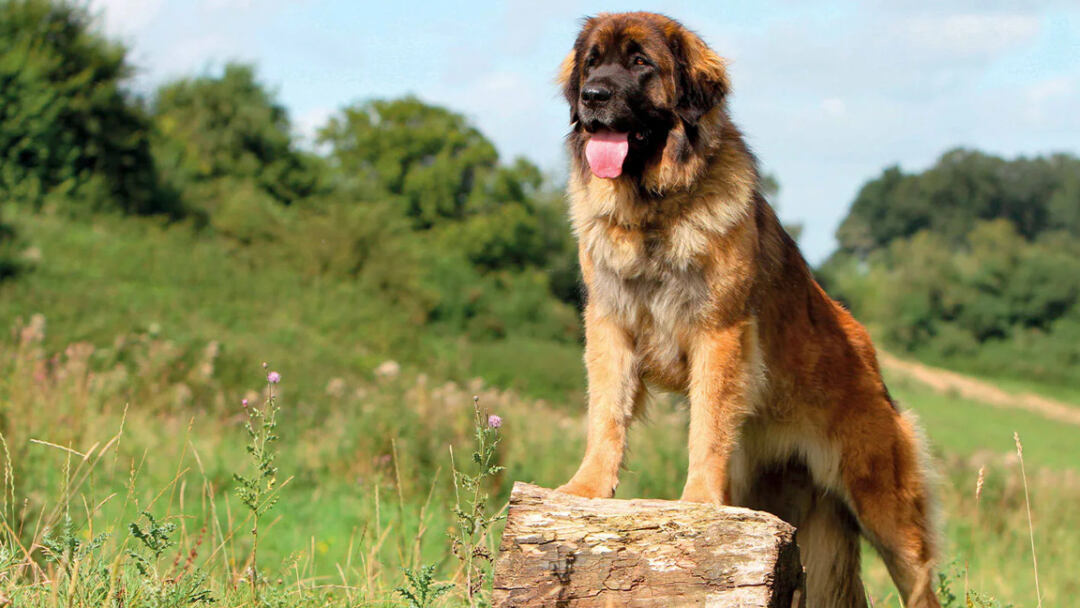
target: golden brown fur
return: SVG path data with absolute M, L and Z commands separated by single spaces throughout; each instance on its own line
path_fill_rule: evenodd
M 590 135 L 576 122 L 570 138 L 572 165 L 569 188 L 573 229 L 578 237 L 580 262 L 587 290 L 585 359 L 589 378 L 588 444 L 580 469 L 561 490 L 582 496 L 610 497 L 617 485 L 628 425 L 641 409 L 647 383 L 686 394 L 690 401 L 689 472 L 681 499 L 743 505 L 771 510 L 795 524 L 806 570 L 810 606 L 863 606 L 865 601 L 859 577 L 859 532 L 876 546 L 909 607 L 936 607 L 929 579 L 936 546 L 924 445 L 912 418 L 897 411 L 880 376 L 873 345 L 863 327 L 819 288 L 798 250 L 762 196 L 756 162 L 726 112 L 723 99 L 729 87 L 723 61 L 696 36 L 668 18 L 646 13 L 603 15 L 587 21 L 573 53 L 564 61 L 560 78 L 573 108 L 585 74 L 581 58 L 594 46 L 614 48 L 632 38 L 652 57 L 658 77 L 648 81 L 647 102 L 675 116 L 664 140 L 641 161 L 640 170 L 607 180 L 590 175 L 581 150 Z

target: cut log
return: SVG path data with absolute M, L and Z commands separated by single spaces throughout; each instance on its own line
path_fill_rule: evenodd
M 802 573 L 793 527 L 770 514 L 741 508 L 658 500 L 612 500 L 579 498 L 518 481 L 512 491 L 506 528 L 501 542 L 494 575 L 494 607 L 499 608 L 545 606 L 574 608 L 706 606 L 710 608 L 797 608 L 802 600 Z

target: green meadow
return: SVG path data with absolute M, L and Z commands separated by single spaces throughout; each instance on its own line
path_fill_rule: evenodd
M 570 476 L 583 447 L 581 347 L 549 344 L 546 364 L 513 354 L 511 344 L 473 345 L 433 336 L 394 337 L 390 311 L 369 311 L 347 284 L 310 285 L 302 275 L 282 269 L 256 270 L 222 243 L 196 238 L 188 227 L 112 218 L 81 222 L 13 213 L 22 233 L 38 250 L 40 268 L 0 287 L 7 333 L 0 386 L 10 467 L 4 509 L 21 548 L 29 551 L 70 517 L 79 543 L 107 533 L 94 558 L 110 573 L 121 571 L 134 542 L 127 527 L 145 511 L 178 526 L 159 564 L 163 571 L 181 570 L 189 555 L 210 594 L 228 606 L 252 601 L 243 580 L 250 568 L 251 520 L 236 494 L 233 474 L 248 471 L 242 399 L 261 404 L 266 394 L 262 360 L 283 377 L 275 387 L 281 407 L 278 503 L 264 520 L 259 539 L 259 565 L 282 603 L 348 605 L 402 605 L 392 590 L 403 583 L 402 567 L 435 566 L 438 580 L 454 581 L 460 566 L 450 551 L 448 532 L 454 529 L 451 446 L 459 456 L 472 450 L 472 396 L 478 396 L 481 409 L 504 418 L 497 458 L 506 469 L 489 479 L 490 510 L 497 513 L 515 479 L 556 486 Z M 940 393 L 900 376 L 888 378 L 897 401 L 920 414 L 939 464 L 950 589 L 959 595 L 965 586 L 1008 603 L 1033 606 L 1034 579 L 1025 505 L 1012 433 L 1023 439 L 1043 600 L 1049 604 L 1080 592 L 1072 573 L 1080 564 L 1080 516 L 1073 507 L 1080 496 L 1078 429 L 1024 411 L 998 408 Z M 619 496 L 678 497 L 684 477 L 687 413 L 680 400 L 659 395 L 646 422 L 636 425 Z M 32 573 L 6 579 L 8 597 L 49 604 L 67 593 L 53 577 L 28 586 Z M 864 570 L 872 598 L 897 603 L 880 562 L 867 547 Z M 402 362 L 399 373 L 375 373 L 390 358 Z M 980 467 L 985 467 L 985 487 L 977 501 L 975 489 Z M 439 601 L 464 602 L 458 589 Z M 530 375 L 524 383 L 488 381 Z M 131 590 L 146 584 L 139 580 L 123 583 Z
M 516 479 L 553 487 L 569 479 L 583 451 L 585 392 L 580 315 L 583 298 L 561 183 L 524 158 L 506 159 L 462 114 L 412 98 L 364 100 L 339 109 L 301 146 L 287 112 L 253 66 L 236 64 L 163 83 L 153 92 L 133 93 L 128 50 L 96 28 L 85 4 L 55 0 L 0 0 L 0 522 L 0 607 L 391 606 L 422 608 L 490 605 L 491 564 L 510 488 Z M 898 356 L 958 371 L 1013 393 L 1033 392 L 1080 408 L 1080 181 L 1080 159 L 1064 154 L 1010 159 L 958 148 L 918 174 L 891 167 L 866 181 L 837 232 L 837 251 L 815 271 L 825 287 L 869 326 L 879 345 Z M 1025 410 L 944 394 L 886 368 L 891 394 L 925 426 L 938 472 L 943 536 L 939 597 L 946 608 L 1066 605 L 1080 590 L 1080 428 Z M 655 395 L 647 420 L 635 426 L 618 497 L 677 498 L 685 480 L 688 411 L 677 396 Z M 881 563 L 868 547 L 863 565 L 873 606 L 901 606 Z M 783 176 L 762 177 L 762 191 L 774 199 Z

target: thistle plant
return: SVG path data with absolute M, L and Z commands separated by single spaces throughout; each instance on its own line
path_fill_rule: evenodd
M 481 414 L 478 397 L 473 396 L 473 405 L 475 450 L 472 454 L 472 474 L 458 469 L 451 450 L 451 460 L 455 490 L 455 504 L 453 509 L 457 522 L 456 528 L 452 533 L 452 552 L 458 558 L 465 581 L 465 595 L 471 608 L 480 604 L 485 580 L 490 573 L 493 557 L 487 543 L 491 526 L 502 518 L 501 512 L 492 515 L 488 514 L 488 496 L 484 489 L 488 480 L 504 468 L 496 463 L 497 448 L 500 438 L 501 417 L 492 414 L 486 418 Z
M 146 520 L 145 528 L 137 521 L 131 522 L 128 527 L 130 534 L 137 542 L 135 548 L 128 550 L 128 555 L 138 571 L 142 589 L 135 591 L 133 597 L 146 599 L 148 605 L 161 607 L 188 606 L 214 603 L 214 597 L 206 586 L 206 574 L 197 568 L 194 572 L 188 572 L 194 559 L 194 553 L 189 554 L 189 562 L 182 571 L 177 573 L 159 572 L 158 565 L 162 556 L 168 549 L 176 544 L 172 538 L 177 528 L 175 523 L 158 521 L 149 511 L 143 511 L 142 518 Z
M 408 608 L 432 608 L 436 600 L 450 590 L 454 585 L 434 582 L 434 565 L 425 565 L 415 571 L 408 567 L 402 568 L 406 577 L 407 586 L 400 586 L 395 588 L 395 592 L 407 601 Z
M 233 476 L 237 482 L 237 494 L 251 513 L 253 522 L 252 533 L 252 546 L 250 558 L 250 580 L 253 600 L 258 602 L 258 579 L 257 556 L 260 518 L 277 503 L 279 485 L 277 475 L 278 470 L 275 463 L 277 456 L 276 443 L 279 438 L 276 432 L 279 409 L 273 389 L 281 380 L 280 373 L 271 370 L 267 375 L 267 397 L 262 407 L 251 406 L 246 398 L 241 402 L 248 415 L 244 426 L 249 438 L 247 449 L 254 472 L 249 476 L 238 473 Z M 264 370 L 269 366 L 263 362 Z
M 86 541 L 82 539 L 70 515 L 65 513 L 64 518 L 56 528 L 46 529 L 41 540 L 42 555 L 45 562 L 54 564 L 59 567 L 58 578 L 60 582 L 56 587 L 63 605 L 98 605 L 108 598 L 109 580 L 108 568 L 102 555 L 102 548 L 108 538 L 108 534 L 99 534 Z
M 140 544 L 146 555 L 139 551 L 130 550 L 129 555 L 133 560 L 140 573 L 144 576 L 156 575 L 156 565 L 163 552 L 173 544 L 171 537 L 176 528 L 176 524 L 160 522 L 149 512 L 143 512 L 143 517 L 148 521 L 145 528 L 141 527 L 137 521 L 129 523 L 129 530 L 131 534 Z

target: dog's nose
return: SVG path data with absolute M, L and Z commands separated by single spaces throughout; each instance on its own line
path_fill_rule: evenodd
M 610 89 L 601 85 L 586 85 L 581 92 L 581 97 L 584 102 L 606 102 L 611 98 L 612 94 Z

